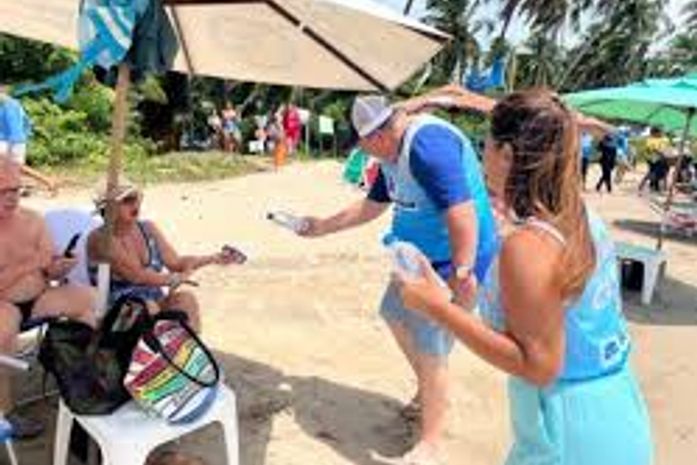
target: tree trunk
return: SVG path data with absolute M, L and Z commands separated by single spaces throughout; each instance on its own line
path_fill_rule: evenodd
M 410 12 L 413 5 L 413 0 L 407 0 L 407 1 L 404 8 L 403 14 L 405 15 L 409 15 Z

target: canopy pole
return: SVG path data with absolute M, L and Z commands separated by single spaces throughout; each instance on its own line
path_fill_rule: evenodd
M 116 94 L 112 124 L 111 147 L 111 154 L 109 160 L 107 176 L 107 199 L 105 225 L 106 232 L 102 252 L 105 259 L 111 259 L 111 238 L 114 228 L 116 209 L 116 204 L 113 200 L 114 194 L 118 186 L 119 180 L 119 176 L 122 170 L 123 148 L 126 132 L 126 122 L 128 110 L 128 104 L 127 97 L 130 84 L 130 70 L 127 64 L 121 63 L 118 68 L 118 75 L 116 89 Z
M 192 84 L 195 72 L 193 62 L 188 44 L 185 38 L 179 15 L 176 7 L 172 5 L 170 8 L 171 10 L 175 31 L 181 46 L 187 70 L 187 85 L 188 89 L 187 94 L 187 109 L 188 115 L 186 119 L 189 133 L 188 136 L 193 137 L 194 122 L 193 113 Z
M 686 123 L 683 133 L 679 149 L 679 153 L 676 166 L 672 176 L 664 208 L 664 214 L 661 220 L 661 224 L 657 246 L 657 250 L 661 250 L 662 248 L 664 236 L 664 222 L 673 200 L 675 193 L 676 186 L 679 174 L 680 168 L 685 157 L 686 149 L 691 127 L 692 121 L 697 111 L 697 108 L 689 108 L 687 112 Z

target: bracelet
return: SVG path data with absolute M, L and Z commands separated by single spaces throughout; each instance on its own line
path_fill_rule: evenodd
M 170 288 L 174 288 L 180 285 L 181 285 L 182 281 L 181 275 L 178 273 L 172 273 L 169 278 L 168 281 L 167 286 Z

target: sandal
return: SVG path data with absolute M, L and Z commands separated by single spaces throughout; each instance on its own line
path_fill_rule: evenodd
M 426 451 L 424 447 L 418 445 L 401 457 L 386 457 L 381 455 L 375 451 L 371 451 L 371 459 L 376 462 L 386 465 L 446 465 L 435 453 Z
M 42 422 L 33 418 L 22 416 L 14 412 L 11 412 L 5 415 L 5 419 L 11 428 L 13 438 L 18 440 L 27 439 L 32 439 L 37 437 L 43 433 L 45 428 Z
M 422 407 L 417 393 L 410 402 L 401 408 L 399 413 L 404 419 L 409 420 L 416 420 L 420 419 L 422 412 Z

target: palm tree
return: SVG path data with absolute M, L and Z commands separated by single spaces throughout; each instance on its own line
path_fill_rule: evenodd
M 619 85 L 641 78 L 648 70 L 648 53 L 651 45 L 662 40 L 674 31 L 674 25 L 665 11 L 667 0 L 598 0 L 595 10 L 597 20 L 588 30 L 581 44 L 569 54 L 573 59 L 565 67 L 565 71 L 557 80 L 556 85 L 567 90 L 608 85 Z
M 550 86 L 554 81 L 554 77 L 558 74 L 564 63 L 564 51 L 557 43 L 546 34 L 540 31 L 535 31 L 523 45 L 522 51 L 516 54 L 517 67 L 514 87 Z
M 406 3 L 403 12 L 404 15 L 409 15 L 410 12 L 413 5 L 413 0 L 406 0 Z
M 481 52 L 481 48 L 476 36 L 479 32 L 484 31 L 491 33 L 493 26 L 490 20 L 478 18 L 478 9 L 483 2 L 479 0 L 428 0 L 426 5 L 427 11 L 426 21 L 443 31 L 451 35 L 452 39 L 442 52 L 438 59 L 441 74 L 445 75 L 451 81 L 460 83 L 468 66 L 477 66 Z
M 499 37 L 505 37 L 513 18 L 518 15 L 528 22 L 533 30 L 546 32 L 552 35 L 557 34 L 565 24 L 570 23 L 575 26 L 579 25 L 582 13 L 594 5 L 594 0 L 503 0 L 499 15 L 503 23 Z
M 683 14 L 685 18 L 688 30 L 693 29 L 697 27 L 697 0 L 690 0 L 683 8 Z

